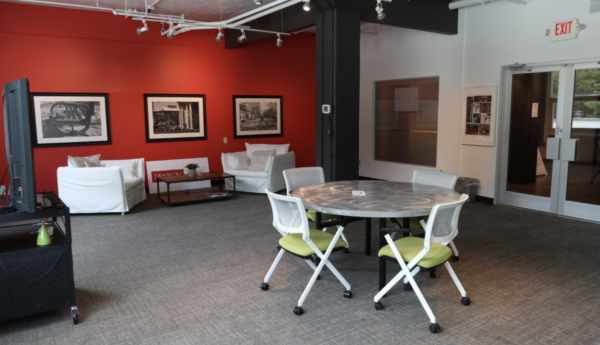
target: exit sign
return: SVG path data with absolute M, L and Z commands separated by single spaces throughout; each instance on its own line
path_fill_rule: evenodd
M 548 31 L 551 41 L 556 41 L 572 39 L 576 39 L 578 34 L 580 25 L 577 19 L 562 21 L 553 23 L 551 27 Z

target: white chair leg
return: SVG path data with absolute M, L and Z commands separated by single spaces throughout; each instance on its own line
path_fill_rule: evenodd
M 452 250 L 454 256 L 457 257 L 459 256 L 459 253 L 456 247 L 453 242 L 454 241 L 450 241 L 450 243 L 449 243 Z
M 284 253 L 285 252 L 284 249 L 281 249 L 278 254 L 274 262 L 273 263 L 264 279 L 264 283 L 267 283 L 275 269 Z
M 381 291 L 375 295 L 374 300 L 375 303 L 379 302 L 380 299 L 384 297 L 391 288 L 406 275 L 407 270 L 402 269 L 392 280 L 391 279 Z
M 420 272 L 420 267 L 416 266 L 418 267 L 416 267 L 411 271 L 411 275 L 414 277 L 416 274 Z M 407 284 L 408 282 L 408 277 L 405 277 L 404 282 L 404 284 Z
M 432 311 L 424 297 L 417 284 L 412 275 L 410 276 L 409 277 L 409 281 L 420 302 L 425 310 L 432 324 L 436 324 L 436 320 L 434 315 Z
M 450 274 L 455 284 L 460 292 L 462 297 L 466 297 L 466 292 L 455 273 L 448 262 L 444 262 L 446 263 L 444 264 L 446 268 Z
M 311 289 L 324 266 L 328 263 L 329 256 L 334 248 L 344 229 L 342 226 L 338 226 L 338 230 L 334 236 L 325 254 L 319 255 L 321 253 L 312 242 L 308 242 L 309 246 L 314 250 L 316 254 L 320 257 L 321 261 L 319 265 L 313 274 L 306 287 L 298 302 L 297 307 L 301 307 Z M 336 277 L 340 278 L 339 272 L 334 268 L 335 272 L 334 273 L 335 275 L 337 271 Z M 350 290 L 350 286 L 346 281 L 346 285 L 342 282 L 346 286 L 347 284 L 347 289 Z M 329 265 L 327 266 L 331 269 Z
M 305 260 L 308 265 L 314 270 L 318 269 L 317 268 L 317 267 L 312 261 L 307 259 L 308 260 Z
M 125 212 L 122 212 L 122 216 L 126 215 L 125 214 Z

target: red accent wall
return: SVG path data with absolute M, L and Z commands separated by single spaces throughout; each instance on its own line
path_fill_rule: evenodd
M 56 167 L 67 165 L 67 156 L 85 156 L 100 153 L 102 159 L 123 159 L 144 157 L 146 161 L 200 157 L 208 157 L 211 171 L 222 171 L 220 153 L 246 150 L 244 143 L 290 143 L 290 150 L 296 152 L 296 166 L 310 166 L 315 164 L 316 137 L 315 110 L 315 34 L 305 33 L 283 37 L 283 47 L 277 49 L 274 38 L 236 49 L 224 49 L 224 43 L 215 42 L 216 30 L 202 30 L 185 33 L 170 39 L 160 35 L 160 23 L 148 23 L 149 31 L 140 37 L 135 31 L 142 23 L 106 12 L 78 10 L 0 2 L 0 86 L 18 78 L 28 78 L 31 92 L 108 93 L 112 145 L 77 146 L 34 149 L 37 190 L 57 190 Z M 161 94 L 206 94 L 207 140 L 158 143 L 146 143 L 144 104 L 144 93 Z M 233 139 L 233 95 L 283 95 L 283 137 L 243 139 Z M 6 153 L 4 149 L 0 151 L 0 174 L 6 167 Z M 4 142 L 3 120 L 0 125 L 0 141 Z M 223 137 L 228 137 L 228 144 L 223 143 Z

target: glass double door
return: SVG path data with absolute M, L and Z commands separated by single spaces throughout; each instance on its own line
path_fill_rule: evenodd
M 500 203 L 600 222 L 600 67 L 596 61 L 589 63 L 579 63 L 550 66 L 529 67 L 506 71 L 504 83 L 504 116 L 502 128 L 502 165 L 500 189 Z

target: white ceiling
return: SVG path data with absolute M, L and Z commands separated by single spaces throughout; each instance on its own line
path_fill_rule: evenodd
M 260 7 L 254 4 L 253 0 L 159 0 L 154 6 L 153 14 L 173 15 L 178 16 L 184 15 L 186 19 L 205 22 L 216 22 L 220 21 L 221 14 L 223 20 L 229 19 Z M 52 3 L 81 5 L 94 7 L 107 8 L 115 8 L 118 10 L 135 9 L 139 12 L 144 12 L 146 7 L 146 0 L 51 0 Z M 11 2 L 38 4 L 42 4 L 16 0 L 11 0 Z M 263 6 L 276 1 L 274 0 L 263 0 Z M 298 11 L 302 11 L 302 4 L 296 4 Z M 148 0 L 147 4 L 150 5 L 156 2 L 156 0 Z M 51 6 L 60 6 L 58 5 L 48 5 Z

